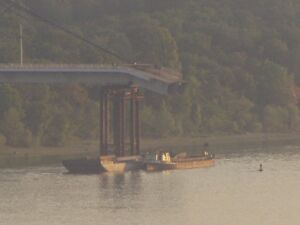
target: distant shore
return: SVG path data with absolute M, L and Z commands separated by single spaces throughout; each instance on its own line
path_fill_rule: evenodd
M 196 153 L 202 151 L 205 143 L 209 143 L 209 150 L 217 154 L 220 153 L 224 154 L 228 151 L 234 151 L 252 149 L 263 149 L 268 147 L 277 146 L 293 145 L 300 146 L 300 133 L 268 134 L 259 134 L 227 135 L 211 135 L 195 137 L 179 137 L 156 139 L 142 139 L 142 152 L 153 151 L 161 149 L 171 150 L 175 152 L 182 152 L 184 151 Z M 58 164 L 60 164 L 63 159 L 67 159 L 87 157 L 93 158 L 98 156 L 98 141 L 90 140 L 81 141 L 77 140 L 64 147 L 49 148 L 43 147 L 19 148 L 14 148 L 6 146 L 0 146 L 0 168 L 19 167 Z
M 205 143 L 209 143 L 209 149 L 213 151 L 220 152 L 225 152 L 231 150 L 245 149 L 254 148 L 264 148 L 270 146 L 299 145 L 300 147 L 300 133 L 288 133 L 268 134 L 258 133 L 256 134 L 227 135 L 211 135 L 195 137 L 182 137 L 159 139 L 154 140 L 150 139 L 144 140 L 144 149 L 149 150 L 160 148 L 164 148 L 164 147 L 181 151 L 184 151 L 184 148 L 189 148 L 197 146 L 201 149 Z

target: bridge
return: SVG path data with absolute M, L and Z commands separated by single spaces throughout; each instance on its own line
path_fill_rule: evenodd
M 163 68 L 159 68 L 153 65 L 113 65 L 109 66 L 105 65 L 39 65 L 16 65 L 12 64 L 8 65 L 0 64 L 0 82 L 13 83 L 71 83 L 94 84 L 101 86 L 116 86 L 133 85 L 160 94 L 170 94 L 180 90 L 181 86 L 181 76 L 179 73 Z
M 140 88 L 164 95 L 177 93 L 181 91 L 182 87 L 182 78 L 180 74 L 171 70 L 153 65 L 143 64 L 113 65 L 16 65 L 0 65 L 0 82 L 11 83 L 49 83 L 47 84 L 61 83 L 65 84 L 74 83 L 90 84 L 99 86 L 99 117 L 100 135 L 99 139 L 100 145 L 100 155 L 106 155 L 110 153 L 110 146 L 113 146 L 113 151 L 117 156 L 136 155 L 140 154 L 140 115 L 139 111 L 140 105 L 139 103 L 143 97 Z M 125 139 L 129 138 L 129 150 Z M 126 104 L 129 104 L 129 110 L 126 110 Z M 112 138 L 109 137 L 112 132 Z M 125 113 L 129 113 L 128 117 Z

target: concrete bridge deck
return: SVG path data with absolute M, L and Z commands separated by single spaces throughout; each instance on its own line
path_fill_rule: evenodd
M 74 65 L 70 64 L 54 65 L 37 65 L 39 64 L 28 65 L 0 64 L 0 82 L 15 83 L 73 83 L 94 84 L 102 86 L 115 85 L 136 85 L 141 88 L 161 94 L 169 94 L 177 92 L 181 89 L 182 81 L 181 75 L 179 73 L 163 68 L 159 68 L 152 65 L 123 65 L 119 66 L 109 65 L 111 66 L 103 65 Z

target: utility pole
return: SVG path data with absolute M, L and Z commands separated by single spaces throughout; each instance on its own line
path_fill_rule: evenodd
M 20 25 L 20 64 L 22 67 L 23 63 L 23 27 L 21 23 Z

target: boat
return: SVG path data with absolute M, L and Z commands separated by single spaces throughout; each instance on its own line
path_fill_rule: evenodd
M 107 156 L 102 156 L 96 159 L 91 159 L 85 158 L 70 160 L 63 160 L 62 163 L 69 173 L 76 174 L 97 174 L 105 172 L 124 172 L 134 170 L 138 170 L 143 168 L 144 164 L 143 158 L 140 156 L 117 157 L 114 155 L 109 155 Z
M 140 156 L 133 156 L 117 157 L 114 155 L 110 155 L 108 156 L 104 156 L 100 157 L 100 161 L 101 165 L 107 173 L 108 172 L 124 172 L 129 171 L 142 169 L 144 165 L 144 161 L 142 157 Z
M 159 152 L 154 155 L 149 155 L 151 154 L 146 155 L 144 161 L 145 162 L 144 169 L 149 172 L 167 170 L 171 170 L 176 168 L 176 164 L 171 161 L 171 157 L 169 152 Z
M 204 168 L 214 166 L 215 162 L 214 157 L 212 156 L 195 156 L 191 157 L 180 159 L 173 160 L 173 161 L 176 165 L 176 169 L 187 169 L 200 168 Z
M 146 171 L 151 172 L 167 170 L 171 170 L 176 169 L 176 163 L 168 162 L 147 162 L 145 166 L 146 170 Z
M 105 172 L 105 170 L 101 164 L 99 158 L 89 159 L 91 158 L 78 158 L 80 159 L 63 160 L 62 162 L 63 166 L 67 169 L 69 173 L 74 174 L 98 174 L 104 172 Z
M 185 153 L 181 153 L 175 156 L 176 157 L 171 157 L 171 154 L 168 152 L 160 152 L 155 154 L 154 158 L 150 156 L 151 157 L 147 156 L 145 158 L 145 170 L 149 172 L 158 171 L 168 170 L 183 169 L 204 168 L 213 166 L 215 164 L 214 157 L 212 154 L 207 154 L 209 153 L 205 151 L 203 155 L 195 156 L 189 156 Z

